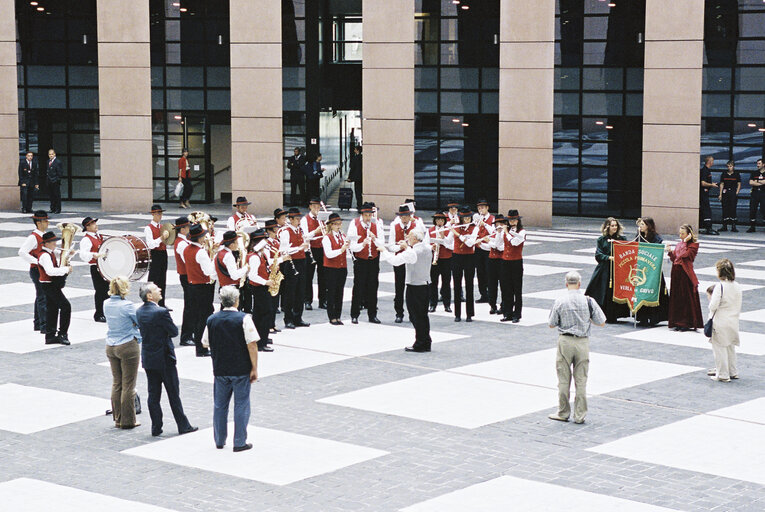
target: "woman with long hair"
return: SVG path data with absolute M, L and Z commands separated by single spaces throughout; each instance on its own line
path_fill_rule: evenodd
M 502 268 L 500 282 L 502 294 L 503 314 L 501 321 L 511 321 L 516 324 L 520 321 L 522 313 L 523 256 L 523 248 L 526 238 L 526 233 L 522 223 L 522 218 L 517 210 L 510 209 L 506 218 L 509 226 L 505 233 Z
M 604 222 L 601 229 L 602 235 L 598 238 L 595 256 L 597 266 L 591 277 L 585 293 L 596 301 L 605 314 L 607 323 L 616 323 L 619 317 L 630 317 L 629 308 L 626 303 L 619 304 L 613 301 L 613 282 L 611 270 L 613 258 L 612 253 L 612 242 L 617 241 L 625 241 L 626 239 L 623 235 L 623 228 L 619 221 L 612 217 L 608 217 Z
M 671 294 L 669 298 L 668 327 L 678 331 L 695 330 L 704 326 L 697 286 L 698 281 L 693 267 L 693 263 L 698 252 L 699 244 L 692 227 L 688 224 L 683 224 L 679 229 L 680 242 L 673 249 L 669 248 L 668 255 L 673 263 L 671 273 Z
M 667 290 L 663 272 L 662 270 L 659 297 L 659 304 L 656 306 L 642 306 L 635 316 L 640 327 L 651 327 L 655 326 L 659 323 L 668 319 L 668 308 L 669 296 Z M 658 244 L 663 244 L 663 239 L 657 232 L 654 220 L 650 217 L 645 217 L 638 219 L 638 233 L 635 239 L 637 241 Z

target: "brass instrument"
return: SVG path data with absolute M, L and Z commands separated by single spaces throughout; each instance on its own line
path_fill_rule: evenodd
M 237 250 L 239 255 L 238 262 L 238 267 L 242 268 L 246 265 L 247 259 L 247 248 L 249 244 L 250 237 L 249 234 L 243 231 L 237 231 Z M 240 287 L 244 286 L 247 280 L 247 273 L 240 280 Z
M 433 249 L 433 254 L 432 265 L 437 265 L 438 263 L 440 252 L 440 246 L 436 243 L 432 243 Z M 434 234 L 436 234 L 436 238 L 443 238 L 437 228 L 435 231 L 434 229 Z
M 278 249 L 273 249 L 272 253 L 274 260 L 271 266 L 269 274 L 269 278 L 272 282 L 268 289 L 269 294 L 274 297 L 278 295 L 280 287 L 281 282 L 284 278 L 283 272 L 282 274 L 279 267 L 281 258 L 278 255 Z
M 193 224 L 200 224 L 207 233 L 203 239 L 199 242 L 206 250 L 210 258 L 213 259 L 215 246 L 214 241 L 212 237 L 213 233 L 214 225 L 210 217 L 207 213 L 199 211 L 189 213 L 188 220 Z
M 79 225 L 71 223 L 60 223 L 55 226 L 61 231 L 61 258 L 60 265 L 61 267 L 68 266 L 70 257 L 74 243 L 73 239 L 76 234 L 82 231 L 82 229 Z
M 173 245 L 176 237 L 176 231 L 173 223 L 167 222 L 160 227 L 160 238 L 162 239 L 163 234 L 166 232 L 168 233 L 167 238 L 163 239 L 163 242 L 167 245 Z
M 258 227 L 257 221 L 253 218 L 249 217 L 245 217 L 236 222 L 234 231 L 241 232 L 245 230 L 245 228 L 253 227 L 256 228 Z

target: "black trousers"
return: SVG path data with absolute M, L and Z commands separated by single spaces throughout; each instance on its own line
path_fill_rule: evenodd
M 369 319 L 377 317 L 377 296 L 379 284 L 379 257 L 372 259 L 367 259 L 357 258 L 353 264 L 353 286 L 352 291 L 351 314 L 351 318 L 358 318 L 363 303 L 366 307 Z
M 306 179 L 307 193 L 308 197 L 305 199 L 307 200 L 311 198 L 320 196 L 320 179 Z
M 700 204 L 699 209 L 700 223 L 700 227 L 711 228 L 712 222 L 712 214 L 708 192 L 700 193 Z
M 314 298 L 313 283 L 314 274 L 317 274 L 318 288 L 318 297 L 319 303 L 323 303 L 327 301 L 326 292 L 326 281 L 324 263 L 324 252 L 323 248 L 314 248 L 310 248 L 312 261 L 306 260 L 306 283 L 304 299 L 306 303 L 311 304 Z
M 735 225 L 737 222 L 737 209 L 738 197 L 735 192 L 735 190 L 727 190 L 722 196 L 722 206 L 723 224 L 728 224 L 729 223 Z
M 109 283 L 103 278 L 98 270 L 97 265 L 93 264 L 90 267 L 90 272 L 95 294 L 94 298 L 95 308 L 95 313 L 94 318 L 103 317 L 103 309 L 104 301 L 108 299 L 108 293 Z
M 428 313 L 428 305 L 429 284 L 422 285 L 406 285 L 406 303 L 409 318 L 415 330 L 415 338 L 414 349 L 430 349 L 431 345 L 430 328 Z
M 757 211 L 759 206 L 761 215 L 765 216 L 765 193 L 761 192 L 754 193 L 753 191 L 750 200 L 750 222 L 753 227 L 756 223 L 757 219 Z
M 251 297 L 251 314 L 257 331 L 259 336 L 258 347 L 263 348 L 267 344 L 269 331 L 272 323 L 271 297 L 266 286 L 253 286 L 248 283 L 246 287 L 250 289 L 249 293 Z
M 306 191 L 306 181 L 305 176 L 300 169 L 292 169 L 290 175 L 290 204 L 294 206 L 304 205 L 306 201 L 305 195 Z
M 281 286 L 280 288 L 280 293 L 275 296 L 271 296 L 269 293 L 269 301 L 271 314 L 270 315 L 271 323 L 268 328 L 276 328 L 275 320 L 279 307 L 281 295 Z
M 504 316 L 515 319 L 520 319 L 522 312 L 522 292 L 523 270 L 523 260 L 503 260 L 501 270 L 500 279 L 502 294 L 502 300 L 504 307 Z
M 452 272 L 454 292 L 455 317 L 460 318 L 462 310 L 462 282 L 464 276 L 465 288 L 466 316 L 470 317 L 474 316 L 474 288 L 473 284 L 475 272 L 474 254 L 453 254 L 451 259 L 452 263 Z
M 58 334 L 62 336 L 67 336 L 71 318 L 71 305 L 64 295 L 60 284 L 53 282 L 51 283 L 42 283 L 42 287 L 46 297 L 46 322 L 45 339 L 48 340 L 55 338 L 58 329 Z
M 440 296 L 443 303 L 444 307 L 450 307 L 451 303 L 451 258 L 443 259 L 439 259 L 436 265 L 431 265 L 430 276 L 430 306 L 436 307 L 439 295 L 438 289 L 439 277 L 441 281 Z
M 245 284 L 239 288 L 240 295 L 239 302 L 239 310 L 248 314 L 252 314 L 253 310 L 252 308 L 253 306 L 252 288 L 249 284 Z
M 324 271 L 326 276 L 327 296 L 327 315 L 330 320 L 336 319 L 340 319 L 342 312 L 344 288 L 347 277 L 347 268 L 341 268 L 325 267 Z
M 363 202 L 363 192 L 362 194 L 363 186 L 363 182 L 359 180 L 354 182 L 354 189 L 356 200 L 357 209 L 360 209 Z
M 47 181 L 48 190 L 50 201 L 50 212 L 57 213 L 61 211 L 61 198 L 60 181 L 55 182 Z
M 395 313 L 397 317 L 403 317 L 404 313 L 404 297 L 406 274 L 406 270 L 405 265 L 394 266 L 394 284 L 395 288 L 394 305 Z
M 183 190 L 180 199 L 182 201 L 188 201 L 192 195 L 194 188 L 192 184 L 191 178 L 182 178 Z
M 30 267 L 29 274 L 34 285 L 36 294 L 34 305 L 34 325 L 37 330 L 44 333 L 46 325 L 46 296 L 43 288 L 39 280 L 40 273 L 38 266 Z
M 180 341 L 194 340 L 193 326 L 192 308 L 190 305 L 190 298 L 188 278 L 187 275 L 183 275 L 179 274 L 179 278 L 183 292 L 183 304 L 184 304 L 180 337 Z
M 21 207 L 24 212 L 32 212 L 33 208 L 34 192 L 34 187 L 30 185 L 25 185 L 27 186 L 20 187 L 20 197 Z
M 475 259 L 476 273 L 478 284 L 479 295 L 481 299 L 488 300 L 488 258 L 489 252 L 476 247 L 475 252 Z
M 147 403 L 152 424 L 152 432 L 157 432 L 163 427 L 163 415 L 161 404 L 162 387 L 164 386 L 171 409 L 173 415 L 178 428 L 179 433 L 186 432 L 192 428 L 186 416 L 183 409 L 179 393 L 179 381 L 176 364 L 171 364 L 162 369 L 145 369 L 147 379 L 148 395 Z
M 301 322 L 304 306 L 304 295 L 306 275 L 306 259 L 293 259 L 291 263 L 288 261 L 281 264 L 281 271 L 285 277 L 281 284 L 282 300 L 282 308 L 285 324 Z
M 498 296 L 498 287 L 502 270 L 502 264 L 503 260 L 499 258 L 488 258 L 487 288 L 489 304 L 496 308 Z
M 152 282 L 160 288 L 162 292 L 162 300 L 158 303 L 161 307 L 165 307 L 166 287 L 166 276 L 168 264 L 168 256 L 166 250 L 150 250 L 151 260 L 148 276 L 148 281 Z
M 213 304 L 215 289 L 215 285 L 212 283 L 208 284 L 188 284 L 190 317 L 192 320 L 192 330 L 197 354 L 204 353 L 205 350 L 201 342 L 208 317 L 214 313 L 214 308 Z

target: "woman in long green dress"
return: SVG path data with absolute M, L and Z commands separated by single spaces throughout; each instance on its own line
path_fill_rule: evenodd
M 630 316 L 628 304 L 621 304 L 613 302 L 613 283 L 611 273 L 611 268 L 613 259 L 611 245 L 614 240 L 621 241 L 627 240 L 622 234 L 623 228 L 617 219 L 610 217 L 604 221 L 602 228 L 602 236 L 598 237 L 595 258 L 598 263 L 592 275 L 585 293 L 594 299 L 604 312 L 608 323 L 616 323 L 618 318 Z
M 636 318 L 639 327 L 655 327 L 658 323 L 668 320 L 669 298 L 669 294 L 667 290 L 663 270 L 661 276 L 659 299 L 659 304 L 656 306 L 643 306 L 637 311 Z M 638 218 L 638 233 L 635 240 L 641 242 L 645 242 L 659 244 L 663 244 L 663 238 L 657 233 L 654 220 L 649 217 Z

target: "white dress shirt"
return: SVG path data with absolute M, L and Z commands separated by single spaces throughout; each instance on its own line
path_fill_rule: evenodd
M 245 313 L 243 320 L 243 332 L 246 343 L 251 343 L 259 341 L 259 336 L 254 325 L 251 315 Z M 208 328 L 205 326 L 201 341 L 204 348 L 209 348 L 209 341 Z M 237 309 L 232 307 L 233 308 L 223 308 L 222 311 L 237 311 Z
M 78 253 L 81 260 L 87 263 L 90 263 L 91 259 L 94 258 L 97 252 L 92 252 L 93 240 L 97 239 L 97 233 L 86 232 L 80 242 L 80 248 Z
M 38 241 L 34 234 L 35 233 L 42 237 L 43 232 L 37 229 L 35 229 L 32 234 L 27 237 L 18 251 L 18 255 L 25 261 L 30 264 L 37 265 L 39 260 L 30 254 L 32 250 L 36 249 Z
M 397 254 L 386 252 L 381 253 L 381 258 L 394 266 L 406 264 L 406 279 L 405 281 L 407 285 L 416 286 L 428 285 L 430 282 L 430 271 L 432 264 L 432 252 L 429 244 L 423 241 L 421 241 Z
M 144 235 L 148 248 L 151 250 L 158 248 L 162 242 L 161 235 L 157 238 L 154 238 L 151 228 L 147 225 L 144 229 Z M 150 225 L 154 225 L 156 227 L 160 229 L 161 225 L 151 220 Z
M 334 258 L 340 255 L 344 252 L 340 249 L 333 249 L 331 237 L 334 237 L 336 241 L 343 245 L 342 235 L 339 234 L 339 232 L 330 232 L 322 241 L 323 251 L 324 249 L 324 255 L 329 259 Z
M 250 266 L 248 275 L 248 279 L 254 283 L 264 285 L 267 283 L 267 279 L 263 279 L 258 273 L 259 268 L 261 263 L 262 256 L 256 253 L 252 253 L 249 257 L 248 261 Z M 270 274 L 270 267 L 269 272 Z
M 239 268 L 237 264 L 236 260 L 231 250 L 227 246 L 220 249 L 226 253 L 223 257 L 223 263 L 231 279 L 235 280 L 239 280 L 247 274 L 247 268 L 245 267 Z
M 68 267 L 64 266 L 54 267 L 52 259 L 52 251 L 46 248 L 43 248 L 43 251 L 38 261 L 40 266 L 42 267 L 47 275 L 52 277 L 59 276 L 64 276 L 68 274 Z
M 303 250 L 300 246 L 293 247 L 290 243 L 290 234 L 288 230 L 292 230 L 294 232 L 298 233 L 301 227 L 296 227 L 289 224 L 284 229 L 279 232 L 280 250 L 280 254 L 286 254 L 291 255 Z
M 467 235 L 461 234 L 457 237 L 460 241 L 469 247 L 472 247 L 476 244 L 478 232 L 479 231 L 476 226 L 471 226 L 472 232 Z M 447 236 L 452 239 L 452 245 L 454 248 L 455 238 L 454 233 L 451 230 Z M 454 226 L 458 232 L 462 231 L 459 225 Z
M 505 236 L 512 246 L 518 246 L 525 242 L 526 236 L 526 232 L 523 228 L 519 233 L 510 228 Z
M 236 226 L 237 220 L 235 215 L 233 215 L 228 218 L 226 226 L 227 226 L 227 230 L 232 231 L 236 231 Z M 238 215 L 243 217 L 249 220 L 251 226 L 257 226 L 257 222 L 254 216 L 247 212 L 243 214 L 237 212 Z
M 352 221 L 348 227 L 347 236 L 350 243 L 350 251 L 357 252 L 364 250 L 371 251 L 370 246 L 367 246 L 359 242 L 361 236 L 358 232 L 355 221 Z M 381 225 L 382 221 L 377 222 L 377 237 L 374 243 L 380 250 L 384 245 L 384 236 Z M 372 223 L 376 221 L 373 219 L 367 224 L 363 222 L 363 220 L 359 219 L 362 228 L 371 236 L 371 229 Z
M 185 263 L 185 259 L 183 253 L 185 249 L 189 244 L 188 240 L 185 235 L 179 233 L 176 238 L 180 240 L 175 248 L 176 253 L 178 254 L 181 260 Z
M 311 230 L 309 230 L 307 219 L 307 217 L 303 216 L 300 221 L 300 228 L 302 232 L 305 241 L 310 241 L 317 238 L 321 238 L 323 236 L 321 232 L 315 233 Z M 318 217 L 309 212 L 309 215 L 318 222 Z

